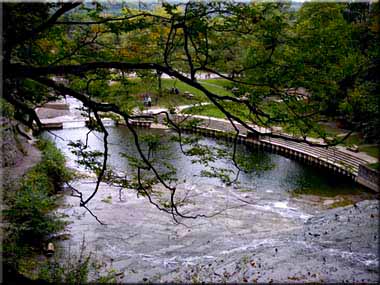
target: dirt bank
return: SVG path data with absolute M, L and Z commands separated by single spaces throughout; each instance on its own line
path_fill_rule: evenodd
M 5 118 L 0 118 L 1 122 L 1 130 L 0 141 L 1 149 L 0 182 L 0 191 L 7 190 L 11 190 L 18 186 L 18 183 L 20 179 L 27 171 L 41 160 L 41 152 L 35 147 L 23 136 L 18 133 L 15 122 Z M 0 197 L 4 197 L 2 191 Z

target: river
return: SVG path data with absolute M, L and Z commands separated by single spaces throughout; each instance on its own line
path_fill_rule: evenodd
M 294 282 L 317 281 L 335 282 L 361 280 L 376 281 L 378 261 L 376 234 L 378 224 L 377 219 L 367 219 L 355 224 L 351 222 L 362 216 L 345 213 L 353 206 L 329 210 L 331 205 L 348 197 L 358 205 L 354 209 L 363 207 L 363 214 L 376 213 L 378 206 L 372 201 L 374 196 L 348 180 L 279 155 L 239 146 L 238 153 L 252 162 L 254 166 L 252 172 L 240 174 L 238 185 L 227 185 L 218 179 L 200 176 L 202 167 L 181 153 L 178 145 L 170 140 L 171 130 L 149 130 L 161 136 L 161 144 L 168 149 L 157 157 L 171 162 L 177 171 L 178 185 L 178 201 L 184 200 L 179 209 L 188 215 L 205 214 L 212 217 L 193 219 L 181 219 L 181 224 L 176 224 L 169 214 L 161 212 L 144 197 L 138 196 L 134 190 L 123 189 L 103 184 L 93 200 L 87 205 L 105 225 L 101 225 L 84 209 L 79 206 L 78 198 L 67 195 L 60 211 L 68 216 L 70 239 L 60 242 L 63 248 L 77 249 L 84 237 L 86 241 L 86 249 L 117 270 L 120 282 L 162 282 L 166 281 L 189 282 L 196 281 L 219 282 Z M 119 153 L 137 154 L 129 131 L 122 127 L 109 127 L 110 166 L 120 172 L 131 171 L 128 160 Z M 67 156 L 69 166 L 83 172 L 83 168 L 75 163 L 75 157 L 67 146 L 68 140 L 85 140 L 86 128 L 68 128 L 53 132 L 60 138 L 47 134 Z M 335 231 L 343 236 L 323 236 L 320 231 L 332 233 L 324 228 L 338 215 L 336 211 L 344 211 L 344 217 L 355 216 L 344 223 L 335 222 Z M 86 196 L 90 195 L 94 187 L 94 178 L 84 177 L 72 183 Z M 93 149 L 102 150 L 101 133 L 90 133 L 89 144 Z M 236 170 L 229 159 L 221 158 L 212 165 L 227 169 Z M 206 145 L 228 148 L 222 141 L 206 138 L 201 141 Z M 165 200 L 165 188 L 157 185 L 155 201 Z M 356 248 L 348 250 L 349 242 L 359 244 Z M 352 234 L 357 231 L 366 231 L 368 236 Z

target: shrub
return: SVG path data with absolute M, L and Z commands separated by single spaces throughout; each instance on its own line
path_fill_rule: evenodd
M 79 284 L 88 283 L 90 280 L 95 283 L 116 283 L 116 272 L 110 268 L 108 268 L 106 264 L 91 256 L 91 253 L 87 253 L 85 249 L 85 240 L 83 239 L 78 256 L 77 254 L 71 254 L 70 249 L 68 254 L 64 255 L 60 252 L 52 259 L 46 260 L 40 267 L 38 271 L 38 279 L 47 281 L 53 284 Z
M 61 186 L 62 182 L 70 178 L 71 174 L 65 167 L 65 158 L 55 147 L 53 143 L 45 141 L 39 141 L 38 146 L 42 152 L 42 160 L 25 175 L 22 179 L 20 188 L 13 193 L 7 193 L 7 208 L 3 211 L 3 215 L 7 223 L 5 239 L 3 245 L 4 261 L 8 267 L 17 269 L 19 265 L 19 260 L 28 255 L 42 249 L 42 241 L 50 235 L 63 229 L 65 224 L 63 220 L 55 214 L 50 212 L 57 206 L 56 196 L 51 195 L 57 192 Z
M 42 152 L 42 161 L 37 166 L 39 169 L 39 171 L 46 174 L 51 182 L 53 182 L 54 190 L 59 191 L 62 183 L 71 179 L 73 174 L 66 168 L 65 163 L 65 158 L 63 154 L 59 151 L 51 141 L 41 139 L 38 141 L 37 146 Z

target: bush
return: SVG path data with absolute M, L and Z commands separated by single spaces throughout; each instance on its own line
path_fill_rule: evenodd
M 53 184 L 54 188 L 50 190 L 54 190 L 57 191 L 61 189 L 61 186 L 64 181 L 69 181 L 72 177 L 73 174 L 66 168 L 65 163 L 65 158 L 63 154 L 59 151 L 51 141 L 41 139 L 38 141 L 37 146 L 42 152 L 42 161 L 36 166 L 40 172 L 45 174 Z
M 45 280 L 53 284 L 81 284 L 88 283 L 90 280 L 95 283 L 116 283 L 116 272 L 110 268 L 107 267 L 106 263 L 100 261 L 94 257 L 91 256 L 91 253 L 86 253 L 85 248 L 85 240 L 83 239 L 78 255 L 69 253 L 70 254 L 63 255 L 62 253 L 56 254 L 54 258 L 46 260 L 38 270 L 38 280 Z
M 42 241 L 50 235 L 63 229 L 66 223 L 59 217 L 51 212 L 57 205 L 57 200 L 52 194 L 56 193 L 61 187 L 63 181 L 70 179 L 71 175 L 65 166 L 65 158 L 55 147 L 53 143 L 45 141 L 39 141 L 38 146 L 42 152 L 42 160 L 25 175 L 22 179 L 20 188 L 13 193 L 7 193 L 7 208 L 3 211 L 3 215 L 7 223 L 5 239 L 3 244 L 4 248 L 4 261 L 9 268 L 18 269 L 20 259 L 35 252 L 41 252 L 42 246 Z
M 13 118 L 14 116 L 15 111 L 13 105 L 12 105 L 5 100 L 6 99 L 0 98 L 0 111 L 1 116 L 8 118 Z

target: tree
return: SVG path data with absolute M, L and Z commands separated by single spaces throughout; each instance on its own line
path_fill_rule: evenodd
M 303 32 L 298 33 L 301 41 L 300 46 L 307 47 L 309 53 L 304 53 L 299 59 L 307 64 L 301 75 L 310 83 L 308 87 L 314 96 L 316 101 L 322 105 L 322 113 L 344 119 L 348 128 L 359 131 L 365 129 L 363 133 L 369 143 L 379 136 L 374 125 L 378 125 L 379 106 L 378 83 L 373 75 L 378 68 L 378 50 L 374 45 L 377 40 L 378 34 L 374 25 L 375 19 L 374 14 L 379 5 L 371 5 L 367 3 L 341 4 L 320 4 L 316 6 L 312 4 L 304 5 L 299 14 L 298 29 Z M 316 73 L 323 76 L 314 77 Z
M 236 121 L 255 133 L 260 133 L 240 117 L 236 110 L 247 110 L 251 123 L 270 127 L 274 124 L 291 124 L 300 130 L 302 137 L 289 137 L 273 132 L 269 136 L 316 144 L 306 139 L 310 130 L 318 130 L 315 120 L 321 112 L 331 108 L 335 111 L 354 89 L 341 83 L 359 73 L 373 74 L 371 67 L 366 69 L 367 59 L 356 46 L 351 45 L 351 27 L 343 16 L 342 5 L 318 4 L 305 5 L 296 15 L 291 13 L 287 4 L 277 3 L 191 2 L 175 4 L 163 3 L 164 12 L 152 12 L 124 7 L 118 15 L 109 13 L 101 3 L 66 2 L 46 4 L 4 3 L 4 39 L 3 54 L 4 82 L 4 98 L 16 107 L 18 119 L 36 131 L 41 130 L 41 124 L 34 111 L 35 107 L 60 95 L 70 95 L 83 102 L 87 112 L 94 122 L 90 127 L 90 131 L 97 130 L 103 133 L 104 145 L 103 161 L 98 163 L 95 170 L 98 176 L 94 191 L 86 200 L 77 192 L 82 207 L 86 207 L 97 192 L 102 181 L 110 177 L 107 162 L 108 149 L 107 144 L 108 133 L 102 122 L 99 112 L 113 112 L 123 117 L 133 136 L 141 161 L 137 162 L 137 190 L 145 193 L 153 204 L 141 178 L 140 170 L 150 172 L 156 181 L 164 185 L 170 193 L 170 204 L 167 209 L 154 204 L 160 209 L 173 215 L 174 219 L 181 217 L 195 218 L 202 215 L 186 216 L 178 210 L 174 197 L 176 188 L 158 171 L 140 145 L 141 140 L 129 121 L 133 119 L 147 117 L 131 113 L 136 101 L 129 92 L 131 83 L 126 74 L 136 72 L 167 74 L 203 92 L 209 101 L 221 110 L 235 128 L 234 143 L 232 158 L 236 167 L 241 170 L 235 158 L 236 144 L 239 133 Z M 212 73 L 228 80 L 250 95 L 245 97 L 233 96 L 223 96 L 212 92 L 199 83 L 196 75 L 202 72 Z M 281 96 L 289 111 L 268 112 L 261 104 L 264 99 L 274 95 Z M 299 87 L 307 88 L 312 94 L 313 101 L 309 104 L 296 100 L 289 91 Z M 169 113 L 163 112 L 169 124 L 178 134 L 178 140 L 181 145 L 186 142 L 181 133 L 181 127 L 171 120 Z M 207 150 L 190 140 L 196 151 L 183 151 L 188 155 L 208 155 Z M 109 79 L 120 81 L 117 93 L 108 83 Z M 373 91 L 372 85 L 368 86 L 365 74 L 362 89 Z M 87 150 L 87 144 L 78 144 L 78 148 L 84 156 Z M 66 84 L 56 82 L 54 76 L 67 78 Z M 327 18 L 327 27 L 314 26 Z M 353 66 L 354 60 L 361 60 L 360 68 Z M 341 49 L 325 49 L 332 44 Z M 130 181 L 117 181 L 126 186 Z M 377 66 L 372 54 L 371 61 Z M 342 91 L 342 96 L 334 97 Z M 336 103 L 332 98 L 340 98 Z M 322 138 L 327 136 L 320 131 Z M 327 143 L 318 146 L 332 145 Z M 312 10 L 316 6 L 321 9 Z

